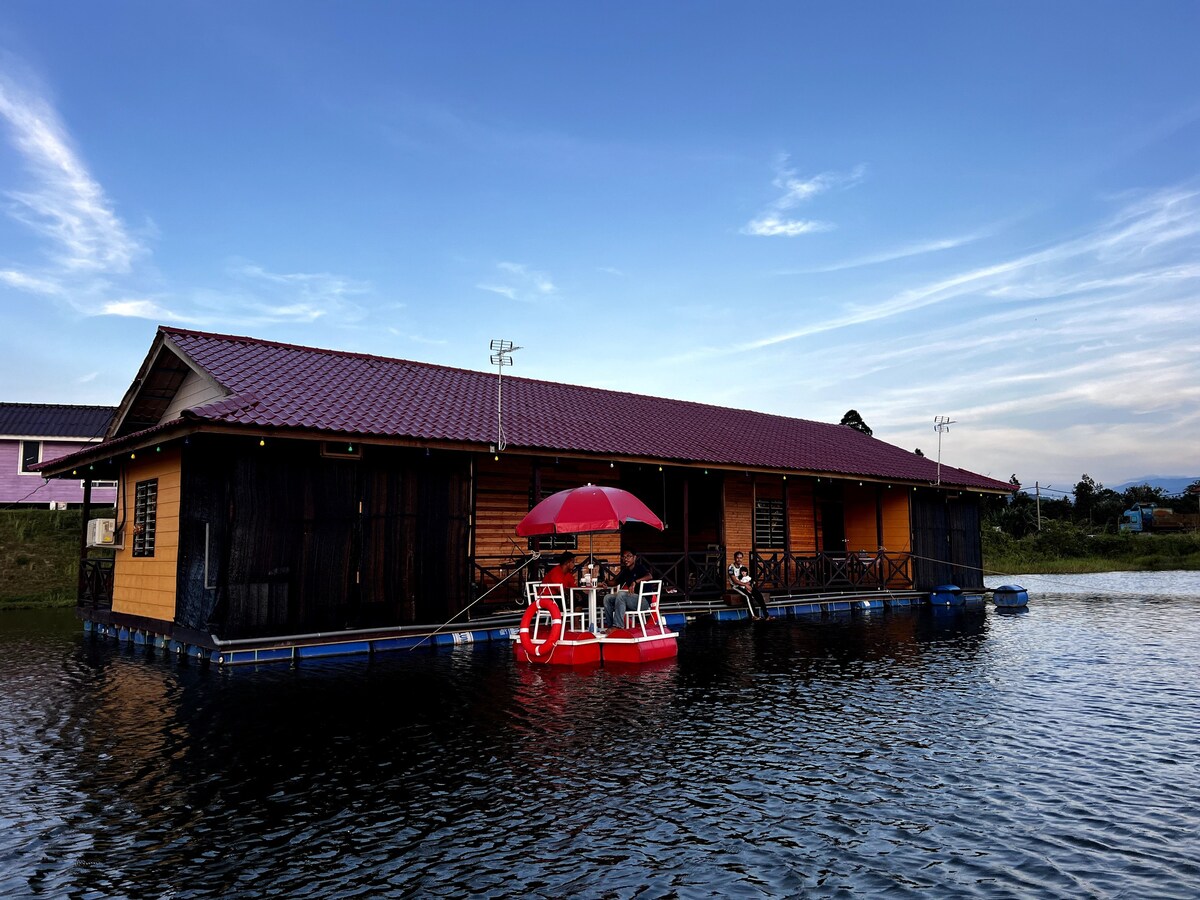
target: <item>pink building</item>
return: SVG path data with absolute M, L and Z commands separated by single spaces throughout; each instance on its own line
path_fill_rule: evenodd
M 77 505 L 83 502 L 83 481 L 58 479 L 47 482 L 40 473 L 30 469 L 38 464 L 55 459 L 97 443 L 103 438 L 114 413 L 114 407 L 49 404 L 0 403 L 0 507 Z M 93 473 L 92 505 L 114 504 L 116 495 L 116 481 L 103 480 L 103 473 Z

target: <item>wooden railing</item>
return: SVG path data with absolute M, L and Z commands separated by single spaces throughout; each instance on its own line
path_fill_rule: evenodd
M 760 551 L 751 552 L 750 564 L 753 576 L 765 591 L 778 594 L 861 589 L 911 589 L 912 565 L 910 554 L 888 552 L 839 554 L 823 553 L 801 555 L 784 551 Z M 661 578 L 670 594 L 665 600 L 709 600 L 723 596 L 728 591 L 725 553 L 706 550 L 687 552 L 657 552 L 641 554 L 657 578 Z M 496 607 L 519 605 L 524 601 L 524 583 L 540 579 L 544 570 L 553 566 L 553 554 L 546 554 L 489 596 L 477 614 L 483 614 Z M 476 557 L 473 563 L 473 599 L 480 596 L 522 565 L 526 558 L 514 554 L 506 557 Z M 611 576 L 619 567 L 619 562 L 597 558 L 604 576 Z
M 77 607 L 96 610 L 108 610 L 112 608 L 113 594 L 113 570 L 114 560 L 110 558 L 82 559 L 81 564 Z
M 751 552 L 750 564 L 753 576 L 765 590 L 772 592 L 797 592 L 854 588 L 897 589 L 911 589 L 912 579 L 911 555 L 907 553 L 894 553 L 885 551 L 850 553 L 822 553 L 799 555 L 786 551 L 759 551 Z

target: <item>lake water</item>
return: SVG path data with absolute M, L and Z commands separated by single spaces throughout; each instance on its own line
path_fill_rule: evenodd
M 506 646 L 479 646 L 281 667 L 219 671 L 85 639 L 70 613 L 0 613 L 0 895 L 7 898 L 394 897 L 843 897 L 884 894 L 890 897 L 1192 898 L 1200 894 L 1200 574 L 1008 577 L 1032 590 L 1029 610 L 907 610 L 825 619 L 687 627 L 678 659 L 637 669 L 537 670 L 515 665 Z

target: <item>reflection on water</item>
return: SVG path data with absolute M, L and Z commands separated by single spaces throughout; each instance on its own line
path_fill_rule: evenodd
M 0 892 L 4 897 L 422 896 L 831 896 L 865 894 L 1006 897 L 1192 897 L 1199 882 L 1200 777 L 1194 745 L 1200 713 L 1193 685 L 1200 666 L 1200 593 L 1148 597 L 1127 581 L 1123 595 L 1035 595 L 1028 611 L 924 609 L 809 621 L 689 627 L 677 658 L 641 668 L 537 669 L 515 665 L 506 647 L 482 646 L 222 673 L 85 640 L 68 614 L 0 615 Z

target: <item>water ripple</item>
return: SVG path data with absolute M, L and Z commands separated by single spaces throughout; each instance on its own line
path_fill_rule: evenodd
M 1200 767 L 1194 749 L 1200 709 L 1193 683 L 1200 664 L 1200 590 L 1146 598 L 1126 583 L 1123 593 L 1037 596 L 1029 610 L 903 611 L 863 617 L 687 629 L 679 659 L 640 668 L 534 669 L 516 665 L 505 647 L 484 646 L 224 673 L 84 639 L 68 616 L 7 614 L 0 623 L 0 894 L 6 897 L 195 898 L 236 895 L 271 897 L 562 897 L 834 897 L 884 893 L 899 897 L 1193 897 L 1200 882 Z

